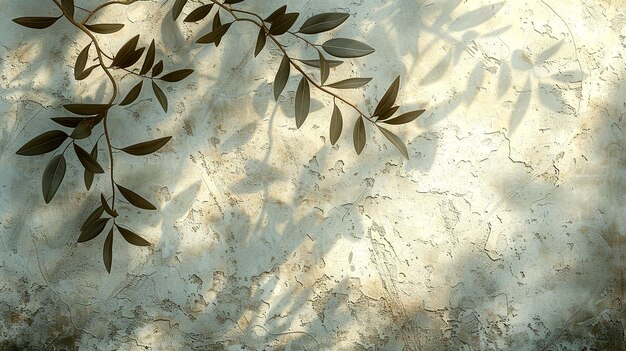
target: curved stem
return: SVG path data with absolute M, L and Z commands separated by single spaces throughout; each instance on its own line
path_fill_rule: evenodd
M 108 6 L 116 4 L 127 5 L 131 4 L 137 1 L 142 1 L 140 0 L 125 0 L 127 1 L 121 0 L 115 0 L 100 5 L 93 9 L 90 13 L 81 23 L 81 24 L 85 24 L 90 18 L 100 10 Z M 55 1 L 56 3 L 56 0 L 52 0 Z
M 127 68 L 116 67 L 113 69 L 121 69 L 129 73 L 146 79 L 150 79 L 152 80 L 155 78 L 147 75 L 142 75 L 140 74 L 127 69 Z M 104 52 L 102 52 L 103 56 L 111 60 L 113 60 L 113 57 L 109 55 Z

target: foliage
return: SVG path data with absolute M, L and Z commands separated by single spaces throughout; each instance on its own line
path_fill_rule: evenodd
M 137 156 L 147 155 L 158 151 L 171 140 L 170 136 L 137 143 L 121 148 L 114 147 L 110 137 L 108 116 L 115 107 L 129 105 L 139 97 L 145 81 L 149 81 L 154 96 L 164 112 L 168 112 L 168 98 L 162 88 L 163 84 L 182 81 L 193 73 L 193 69 L 179 69 L 164 73 L 164 62 L 156 57 L 156 44 L 153 39 L 147 47 L 140 46 L 140 35 L 136 35 L 123 44 L 114 55 L 109 55 L 102 49 L 97 36 L 115 33 L 125 26 L 120 23 L 88 23 L 97 12 L 111 5 L 129 5 L 139 0 L 117 0 L 104 3 L 91 10 L 76 6 L 73 0 L 51 0 L 61 13 L 55 17 L 19 17 L 13 22 L 32 29 L 46 29 L 63 17 L 90 39 L 76 58 L 73 74 L 76 80 L 86 80 L 95 69 L 102 69 L 113 88 L 113 92 L 108 101 L 101 103 L 71 103 L 63 106 L 71 116 L 55 117 L 51 120 L 68 131 L 53 129 L 33 138 L 17 150 L 17 154 L 28 156 L 50 153 L 65 145 L 61 153 L 52 157 L 43 172 L 42 189 L 45 202 L 50 204 L 61 184 L 66 170 L 65 154 L 71 145 L 84 171 L 84 181 L 87 191 L 91 188 L 96 174 L 109 173 L 111 196 L 100 195 L 100 203 L 81 225 L 78 243 L 95 239 L 109 227 L 103 249 L 103 259 L 107 272 L 111 271 L 114 231 L 118 232 L 128 243 L 138 246 L 150 246 L 149 242 L 131 230 L 117 223 L 118 213 L 116 209 L 117 193 L 133 206 L 147 210 L 157 210 L 156 206 L 140 194 L 117 183 L 114 176 L 114 150 Z M 334 100 L 329 132 L 331 144 L 335 145 L 343 131 L 343 116 L 337 101 L 357 112 L 353 128 L 353 140 L 356 153 L 360 155 L 366 144 L 367 131 L 365 123 L 373 124 L 407 159 L 409 155 L 404 141 L 380 124 L 395 125 L 409 123 L 421 115 L 423 110 L 409 111 L 394 117 L 399 108 L 395 104 L 400 85 L 400 76 L 393 81 L 371 115 L 367 114 L 356 105 L 338 95 L 335 90 L 360 88 L 370 82 L 371 78 L 353 77 L 327 84 L 332 69 L 344 61 L 329 59 L 326 55 L 341 59 L 357 58 L 373 53 L 374 49 L 365 43 L 349 38 L 334 38 L 319 44 L 310 41 L 307 37 L 337 29 L 350 15 L 343 13 L 324 13 L 315 15 L 305 20 L 296 32 L 292 29 L 300 17 L 298 12 L 287 12 L 287 6 L 282 6 L 266 17 L 232 6 L 246 0 L 211 1 L 194 9 L 182 20 L 186 22 L 200 22 L 212 15 L 211 31 L 201 36 L 196 43 L 219 45 L 234 23 L 248 22 L 258 27 L 259 31 L 254 50 L 255 57 L 261 53 L 269 40 L 280 50 L 283 56 L 274 80 L 274 96 L 277 100 L 286 86 L 293 68 L 301 77 L 296 90 L 295 105 L 296 128 L 300 128 L 309 116 L 311 87 L 331 96 Z M 316 51 L 317 59 L 298 59 L 290 56 L 280 40 L 286 34 L 306 43 Z M 134 74 L 142 79 L 121 98 L 118 81 L 113 74 L 119 71 Z M 108 169 L 103 168 L 98 159 L 98 144 L 103 136 L 108 156 Z M 175 0 L 172 10 L 174 20 L 181 16 L 188 0 Z M 102 131 L 89 152 L 80 144 L 97 130 Z M 314 78 L 302 65 L 315 68 L 320 76 Z M 77 10 L 85 13 L 82 19 L 78 19 Z M 222 15 L 229 15 L 230 21 L 222 21 Z M 86 66 L 93 56 L 96 64 Z

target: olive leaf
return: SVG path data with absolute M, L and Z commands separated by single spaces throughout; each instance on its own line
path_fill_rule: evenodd
M 70 112 L 80 115 L 90 116 L 91 115 L 96 115 L 101 113 L 109 109 L 113 105 L 109 104 L 64 104 L 64 108 Z
M 183 8 L 187 2 L 187 0 L 176 0 L 175 2 L 172 10 L 173 20 L 176 21 L 183 9 Z
M 157 84 L 153 81 L 152 82 L 152 86 L 154 94 L 164 111 L 167 112 L 168 108 L 168 103 L 167 98 L 165 94 Z
M 262 51 L 265 46 L 266 42 L 266 36 L 265 29 L 261 28 L 259 31 L 255 47 L 254 55 L 255 57 Z
M 281 35 L 287 32 L 293 25 L 297 19 L 300 14 L 296 12 L 291 13 L 286 13 L 279 15 L 273 20 L 269 30 L 269 33 L 273 35 Z
M 83 139 L 89 137 L 91 134 L 94 123 L 94 119 L 92 118 L 83 118 L 77 125 L 70 136 L 70 138 L 75 139 Z
M 210 2 L 210 4 L 203 5 L 195 9 L 188 15 L 186 17 L 183 21 L 186 22 L 196 22 L 201 20 L 205 18 L 210 12 L 214 4 Z
M 65 127 L 72 128 L 73 128 L 77 127 L 80 122 L 90 118 L 92 117 L 54 117 L 56 118 L 51 118 L 52 121 Z
M 111 271 L 112 258 L 113 234 L 113 228 L 111 228 L 105 240 L 104 246 L 103 249 L 103 261 L 108 273 L 112 272 Z
M 100 65 L 99 64 L 95 64 L 86 69 L 82 72 L 76 77 L 76 80 L 83 80 L 88 77 L 95 68 L 100 67 Z
M 310 107 L 310 90 L 308 81 L 306 77 L 302 77 L 299 84 L 296 92 L 295 103 L 295 112 L 296 124 L 297 128 L 300 128 L 306 119 L 309 113 Z
M 125 68 L 129 67 L 133 65 L 139 61 L 145 49 L 144 47 L 137 49 L 131 54 L 130 55 L 127 60 L 122 62 L 119 66 L 119 68 Z
M 167 74 L 166 74 L 158 79 L 169 82 L 177 82 L 182 80 L 194 72 L 194 70 L 192 69 L 182 69 L 180 70 L 174 71 Z
M 282 59 L 274 81 L 274 96 L 276 101 L 284 89 L 286 85 L 289 78 L 290 72 L 290 62 L 288 56 L 284 55 Z
M 118 184 L 115 184 L 122 195 L 128 202 L 137 207 L 142 209 L 151 210 L 156 210 L 156 207 L 148 201 L 133 191 Z
M 239 3 L 245 1 L 243 0 L 225 0 L 224 3 L 227 4 L 234 4 Z
M 56 149 L 63 144 L 64 141 L 69 137 L 68 134 L 60 130 L 53 130 L 41 134 L 36 137 L 32 139 L 21 147 L 15 154 L 29 156 L 44 154 L 52 151 Z
M 351 89 L 358 88 L 363 86 L 371 81 L 372 78 L 351 78 L 343 80 L 331 84 L 327 84 L 326 86 L 331 88 L 340 89 Z
M 117 217 L 117 213 L 109 206 L 107 201 L 103 194 L 101 192 L 101 196 L 100 198 L 102 207 L 106 213 L 113 217 Z
M 132 155 L 137 155 L 137 156 L 149 154 L 155 152 L 165 145 L 171 138 L 171 136 L 167 136 L 169 137 L 165 137 L 128 146 L 124 148 L 120 149 L 120 150 Z
M 353 131 L 353 141 L 355 150 L 357 154 L 360 154 L 364 148 L 366 143 L 366 132 L 364 124 L 363 117 L 359 116 L 355 123 Z
M 214 17 L 214 18 L 212 22 L 212 31 L 216 31 L 218 28 L 222 26 L 222 24 L 219 11 L 218 11 Z M 218 47 L 221 41 L 221 37 L 222 39 L 221 35 L 215 42 L 215 46 Z
M 96 33 L 103 34 L 109 34 L 114 33 L 120 30 L 124 27 L 124 24 L 112 23 L 104 23 L 100 24 L 96 24 L 92 25 L 85 24 L 85 27 L 91 31 Z
M 336 104 L 334 104 L 331 120 L 330 127 L 330 139 L 331 145 L 335 145 L 341 135 L 343 126 L 343 121 L 342 114 L 340 110 Z
M 411 122 L 417 118 L 426 111 L 424 110 L 417 110 L 413 111 L 407 112 L 396 117 L 390 120 L 384 121 L 384 123 L 389 124 L 395 125 L 408 123 Z
M 94 173 L 86 169 L 84 171 L 84 182 L 87 190 L 90 190 L 90 188 L 93 182 L 94 177 Z M 97 160 L 98 151 L 97 142 L 95 143 L 90 153 L 90 156 L 95 160 Z
M 137 99 L 140 94 L 142 88 L 143 82 L 144 81 L 141 81 L 138 83 L 131 89 L 123 100 L 123 101 L 118 104 L 121 106 L 125 106 L 132 103 L 133 102 Z
M 319 54 L 320 70 L 320 81 L 323 86 L 325 82 L 326 82 L 329 76 L 330 72 L 330 67 L 327 62 L 320 50 Z
M 60 185 L 62 181 L 66 171 L 66 161 L 63 154 L 61 154 L 53 157 L 49 162 L 44 171 L 42 181 L 42 188 L 44 200 L 46 204 L 50 202 L 54 196 Z
M 400 81 L 399 75 L 392 83 L 387 90 L 379 102 L 374 112 L 373 116 L 378 116 L 384 113 L 392 107 L 396 99 L 398 94 Z
M 320 68 L 321 64 L 320 60 L 297 60 L 300 62 L 306 65 L 317 68 Z M 342 61 L 334 60 L 330 60 L 326 59 L 326 63 L 328 64 L 329 68 L 333 68 L 338 66 L 344 62 Z
M 382 113 L 377 117 L 377 121 L 383 121 L 393 116 L 393 114 L 395 114 L 399 108 L 399 106 L 393 106 L 383 113 Z
M 74 1 L 72 0 L 62 0 L 61 2 L 63 10 L 66 12 L 67 16 L 71 19 L 73 19 L 75 11 Z
M 152 75 L 153 77 L 157 76 L 162 73 L 163 69 L 163 62 L 161 59 L 160 61 L 156 63 L 152 69 Z
M 86 242 L 93 239 L 99 235 L 104 229 L 111 218 L 99 218 L 88 225 L 81 233 L 77 241 L 79 243 Z
M 129 243 L 136 246 L 151 246 L 151 244 L 147 241 L 135 233 L 128 229 L 120 226 L 116 224 L 116 226 L 118 230 L 124 239 Z
M 304 34 L 315 34 L 320 33 L 331 30 L 337 27 L 343 23 L 349 16 L 349 14 L 343 13 L 324 13 L 315 15 L 306 20 L 299 30 L 298 32 Z
M 406 146 L 402 140 L 396 135 L 390 131 L 378 125 L 376 125 L 378 128 L 382 133 L 400 152 L 406 159 L 409 159 L 408 151 Z
M 140 35 L 136 35 L 128 41 L 119 49 L 117 53 L 114 57 L 111 66 L 116 67 L 129 67 L 128 62 L 133 59 L 133 57 L 136 51 L 136 47 L 138 43 Z
M 144 75 L 149 71 L 153 64 L 155 59 L 155 43 L 154 39 L 153 39 L 150 44 L 143 64 L 139 74 Z
M 226 33 L 232 24 L 232 23 L 233 22 L 221 25 L 216 28 L 211 32 L 199 38 L 196 42 L 202 44 L 215 43 L 216 46 L 218 46 L 221 39 Z
M 84 48 L 83 48 L 77 57 L 76 62 L 74 68 L 74 76 L 78 81 L 79 76 L 84 72 L 88 58 L 89 54 L 89 50 L 91 46 L 92 42 L 91 42 Z
M 375 50 L 367 44 L 360 42 L 356 40 L 345 38 L 334 38 L 336 39 L 331 39 L 322 44 L 322 48 L 329 54 L 336 57 L 343 58 L 353 58 L 365 56 L 374 52 Z
M 80 228 L 80 231 L 84 231 L 87 227 L 97 220 L 101 218 L 101 217 L 104 212 L 104 208 L 101 206 L 99 206 L 89 215 L 83 224 Z
M 54 24 L 58 19 L 62 17 L 62 15 L 58 17 L 22 17 L 13 19 L 13 22 L 23 26 L 35 29 L 43 29 L 48 27 Z
M 263 20 L 266 22 L 272 22 L 277 18 L 282 15 L 286 13 L 287 7 L 287 5 L 283 5 L 270 14 L 270 15 Z
M 76 154 L 80 162 L 84 167 L 86 169 L 94 173 L 104 173 L 103 168 L 99 164 L 88 152 L 74 142 L 73 146 Z

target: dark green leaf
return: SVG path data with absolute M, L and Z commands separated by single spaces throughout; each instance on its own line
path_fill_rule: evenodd
M 340 110 L 335 103 L 331 119 L 330 128 L 330 139 L 331 145 L 335 145 L 342 133 L 343 123 L 342 114 Z
M 287 5 L 284 5 L 282 6 L 274 11 L 274 12 L 267 17 L 266 17 L 264 21 L 267 22 L 272 22 L 278 17 L 286 13 L 287 7 Z
M 391 108 L 394 104 L 398 94 L 400 81 L 399 75 L 392 83 L 387 90 L 379 102 L 374 112 L 373 116 L 377 116 L 384 113 Z
M 320 81 L 323 86 L 324 84 L 328 78 L 330 73 L 330 67 L 327 62 L 325 58 L 321 52 L 319 52 L 320 72 Z
M 21 155 L 28 156 L 44 154 L 54 150 L 61 146 L 68 137 L 66 133 L 60 130 L 52 130 L 39 135 L 28 142 L 19 149 L 15 154 Z
M 299 32 L 305 34 L 315 34 L 320 33 L 331 30 L 337 27 L 343 23 L 350 15 L 346 13 L 323 13 L 310 17 L 312 18 L 307 19 L 301 27 Z
M 351 39 L 343 38 L 337 38 L 326 41 L 321 47 L 329 54 L 336 57 L 343 58 L 352 58 L 364 56 L 373 53 L 375 50 L 367 44 Z
M 222 22 L 221 21 L 219 11 L 218 11 L 214 17 L 213 21 L 212 22 L 212 31 L 216 31 L 217 30 L 222 26 Z M 222 37 L 223 36 L 219 36 L 215 42 L 215 46 L 218 47 L 221 41 Z
M 157 84 L 153 81 L 152 82 L 152 86 L 154 94 L 164 111 L 167 112 L 168 107 L 168 103 L 167 98 L 165 94 Z
M 82 49 L 77 58 L 74 68 L 74 76 L 77 80 L 80 75 L 85 69 L 89 54 L 89 50 L 92 43 L 90 42 L 86 47 Z
M 135 52 L 139 39 L 139 35 L 136 35 L 128 41 L 119 49 L 112 62 L 112 66 L 117 67 L 121 67 L 123 66 L 128 67 L 127 62 L 132 58 L 136 51 Z
M 155 64 L 152 70 L 152 75 L 153 77 L 157 76 L 162 73 L 163 69 L 163 61 L 161 60 Z
M 298 60 L 301 62 L 306 65 L 317 68 L 320 68 L 320 60 Z M 333 68 L 338 66 L 343 63 L 343 61 L 333 60 L 326 60 L 327 63 L 330 68 Z
M 414 110 L 416 111 L 412 111 L 402 114 L 399 116 L 390 120 L 383 122 L 385 123 L 395 125 L 408 123 L 414 120 L 419 117 L 419 116 L 425 112 L 425 110 Z
M 174 21 L 176 21 L 183 9 L 183 8 L 187 2 L 187 0 L 176 0 L 173 7 L 172 13 Z
M 149 154 L 155 152 L 165 145 L 171 138 L 171 136 L 167 136 L 169 137 L 165 137 L 157 139 L 136 144 L 120 149 L 120 150 L 132 155 L 137 155 L 137 156 Z
M 164 81 L 171 82 L 177 82 L 182 80 L 194 72 L 194 70 L 190 69 L 182 69 L 180 70 L 174 71 L 167 74 L 166 74 L 158 79 L 160 79 Z
M 63 105 L 65 109 L 73 113 L 80 115 L 96 115 L 105 111 L 109 109 L 113 105 L 109 104 L 66 104 Z
M 62 0 L 61 2 L 63 10 L 64 10 L 67 15 L 70 19 L 73 19 L 75 11 L 74 1 L 72 0 Z
M 363 117 L 360 115 L 355 124 L 353 132 L 353 141 L 355 150 L 357 154 L 360 154 L 364 148 L 366 143 L 366 132 L 364 124 Z
M 256 57 L 263 49 L 265 47 L 266 41 L 266 37 L 265 28 L 260 28 L 256 43 L 255 48 L 254 56 Z
M 121 68 L 125 68 L 129 67 L 133 65 L 139 61 L 145 49 L 143 47 L 136 50 L 129 56 L 127 60 L 123 61 L 119 66 Z
M 107 200 L 106 199 L 102 193 L 101 194 L 101 204 L 103 208 L 106 213 L 113 217 L 117 217 L 117 213 L 114 211 L 112 209 L 108 204 Z
M 131 190 L 116 184 L 116 185 L 123 197 L 127 200 L 133 205 L 139 208 L 149 210 L 156 210 L 156 207 L 148 201 L 136 193 Z
M 341 81 L 326 85 L 328 87 L 334 88 L 337 89 L 352 89 L 361 87 L 369 82 L 373 78 L 350 78 Z
M 217 47 L 218 46 L 221 39 L 226 33 L 232 24 L 233 23 L 226 23 L 228 24 L 221 25 L 211 32 L 199 38 L 196 42 L 202 44 L 215 43 Z
M 50 119 L 63 126 L 70 128 L 75 128 L 82 121 L 92 117 L 56 117 Z
M 70 137 L 74 139 L 83 139 L 88 137 L 91 135 L 92 129 L 94 125 L 94 119 L 92 118 L 86 118 L 81 121 L 78 124 L 74 129 Z
M 116 224 L 116 226 L 118 230 L 125 240 L 129 243 L 136 246 L 148 246 L 152 245 L 149 242 L 142 238 L 138 235 L 130 230 L 122 227 Z
M 96 33 L 103 34 L 109 34 L 114 33 L 120 30 L 124 27 L 124 24 L 112 23 L 104 23 L 100 24 L 96 24 L 92 25 L 85 24 L 85 27 L 91 31 Z
M 94 177 L 94 173 L 86 169 L 84 171 L 84 182 L 87 190 L 90 190 L 90 188 L 93 182 Z M 91 157 L 95 160 L 97 160 L 98 151 L 97 144 L 97 142 L 93 147 L 90 153 Z
M 382 113 L 378 116 L 377 121 L 383 121 L 393 116 L 393 114 L 395 114 L 399 108 L 399 106 L 394 106 L 390 108 L 383 113 Z
M 105 267 L 106 268 L 108 273 L 112 272 L 111 271 L 112 257 L 113 235 L 113 228 L 111 228 L 105 240 L 104 246 L 103 249 L 103 259 Z
M 268 32 L 273 35 L 281 35 L 287 32 L 293 25 L 297 19 L 300 13 L 295 12 L 293 13 L 287 13 L 277 16 L 273 21 Z
M 87 226 L 81 233 L 77 241 L 79 243 L 86 242 L 93 239 L 99 235 L 104 229 L 111 218 L 101 218 L 94 221 Z
M 61 155 L 54 156 L 49 162 L 43 174 L 42 185 L 43 195 L 45 203 L 50 203 L 61 183 L 65 174 L 66 170 L 66 162 L 63 154 L 59 154 Z
M 77 156 L 79 160 L 84 167 L 86 169 L 94 173 L 104 173 L 103 168 L 99 164 L 88 152 L 78 145 L 74 143 L 74 149 Z
M 140 75 L 144 75 L 149 71 L 153 64 L 155 59 L 155 43 L 154 39 L 153 39 L 148 49 L 144 62 L 140 71 Z
M 100 67 L 99 63 L 94 65 L 86 69 L 77 76 L 76 79 L 80 81 L 81 80 L 83 80 L 88 77 L 95 68 Z
M 201 20 L 205 18 L 210 12 L 213 6 L 213 2 L 209 4 L 203 5 L 193 10 L 184 20 L 184 22 L 196 22 Z
M 80 231 L 84 231 L 87 227 L 97 220 L 101 218 L 101 217 L 104 212 L 104 208 L 101 206 L 99 206 L 89 215 L 83 224 L 80 229 Z
M 36 29 L 43 29 L 48 27 L 55 23 L 58 19 L 63 16 L 57 17 L 22 17 L 13 19 L 14 22 L 23 26 Z
M 133 102 L 137 99 L 140 94 L 142 87 L 143 81 L 141 81 L 138 83 L 131 89 L 123 100 L 119 105 L 121 106 L 125 106 L 132 103 Z
M 286 85 L 289 78 L 290 72 L 290 63 L 289 58 L 285 55 L 282 60 L 278 71 L 277 72 L 274 82 L 274 92 L 275 100 L 278 100 L 278 98 L 284 89 Z
M 296 93 L 295 104 L 295 112 L 296 124 L 297 128 L 300 128 L 306 119 L 308 115 L 310 108 L 310 90 L 308 81 L 304 76 L 300 82 L 297 89 Z
M 378 128 L 383 134 L 401 153 L 406 159 L 409 159 L 408 151 L 405 144 L 404 143 L 399 137 L 390 131 L 378 125 L 376 125 Z
M 245 1 L 243 0 L 225 0 L 224 3 L 227 4 L 234 4 L 239 3 Z

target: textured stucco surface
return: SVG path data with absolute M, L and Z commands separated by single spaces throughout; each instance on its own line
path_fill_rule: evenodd
M 151 249 L 135 248 L 116 238 L 112 274 L 106 274 L 101 259 L 103 236 L 86 244 L 75 244 L 78 228 L 108 184 L 101 176 L 90 193 L 84 193 L 80 163 L 70 158 L 66 178 L 51 205 L 42 202 L 40 176 L 49 157 L 19 157 L 14 152 L 26 141 L 54 125 L 47 118 L 62 115 L 61 103 L 103 100 L 112 90 L 99 73 L 77 84 L 72 77 L 73 60 L 88 40 L 63 20 L 44 32 L 14 26 L 10 17 L 54 14 L 53 6 L 40 0 L 2 1 L 0 101 L 0 350 L 26 349 L 135 350 L 624 350 L 624 250 L 626 239 L 626 104 L 626 11 L 621 0 L 502 1 L 475 0 L 415 1 L 247 1 L 241 4 L 265 14 L 285 3 L 304 17 L 321 12 L 346 10 L 352 16 L 335 35 L 363 40 L 377 49 L 376 54 L 344 64 L 332 73 L 331 80 L 357 75 L 375 77 L 366 89 L 341 92 L 371 111 L 395 75 L 403 77 L 399 101 L 405 109 L 427 108 L 420 120 L 396 130 L 408 144 L 411 159 L 407 161 L 374 129 L 362 156 L 354 155 L 349 129 L 334 148 L 326 138 L 332 101 L 313 90 L 313 112 L 301 130 L 294 129 L 293 102 L 298 77 L 293 76 L 278 104 L 273 101 L 272 83 L 281 55 L 272 47 L 254 60 L 252 56 L 256 30 L 244 24 L 233 27 L 218 49 L 193 43 L 209 23 L 190 25 L 171 21 L 171 1 L 139 2 L 127 8 L 115 6 L 102 13 L 101 22 L 125 22 L 125 30 L 101 39 L 109 53 L 137 32 L 146 46 L 154 36 L 167 69 L 193 67 L 197 73 L 167 90 L 171 110 L 165 115 L 147 89 L 135 104 L 114 110 L 111 133 L 118 146 L 171 134 L 174 140 L 160 152 L 144 158 L 117 155 L 117 179 L 159 204 L 159 212 L 138 211 L 122 204 L 122 221 L 155 244 Z M 137 78 L 125 76 L 121 91 L 128 91 Z M 355 117 L 343 109 L 348 127 Z M 91 8 L 97 1 L 75 1 Z

